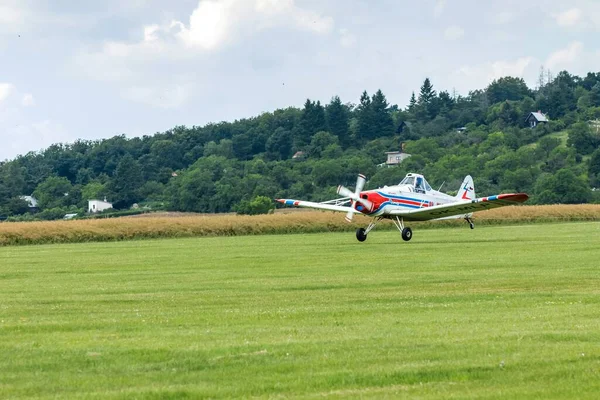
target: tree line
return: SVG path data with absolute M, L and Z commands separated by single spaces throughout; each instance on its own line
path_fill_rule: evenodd
M 95 141 L 81 140 L 68 144 L 55 144 L 42 151 L 25 154 L 0 164 L 0 217 L 55 219 L 69 212 L 84 213 L 89 199 L 108 199 L 118 209 L 129 209 L 134 203 L 150 209 L 198 212 L 245 212 L 265 208 L 264 198 L 298 198 L 320 201 L 336 197 L 335 190 L 338 184 L 352 185 L 358 172 L 369 176 L 368 189 L 398 183 L 407 172 L 422 172 L 432 184 L 444 184 L 447 189 L 457 188 L 465 174 L 474 175 L 477 195 L 514 191 L 531 193 L 533 203 L 579 203 L 599 201 L 598 193 L 591 188 L 600 187 L 600 126 L 594 122 L 600 120 L 600 73 L 589 73 L 583 78 L 564 71 L 533 90 L 520 78 L 506 77 L 495 80 L 484 89 L 475 90 L 464 96 L 436 90 L 430 79 L 426 79 L 404 108 L 389 104 L 381 89 L 373 94 L 363 92 L 357 104 L 345 103 L 336 95 L 326 104 L 308 98 L 302 108 L 291 107 L 232 122 L 211 123 L 204 126 L 178 126 L 168 131 L 130 139 L 122 135 Z M 402 142 L 412 157 L 392 169 L 381 165 L 386 159 L 385 152 L 399 149 Z M 530 112 L 539 110 L 551 120 L 532 129 L 524 122 Z M 22 195 L 31 195 L 38 200 L 39 212 L 33 215 Z

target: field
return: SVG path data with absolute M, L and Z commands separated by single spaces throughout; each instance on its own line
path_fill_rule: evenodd
M 412 241 L 404 244 L 396 231 L 374 231 L 366 243 L 358 243 L 351 233 L 196 238 L 100 243 L 0 247 L 0 398 L 220 398 L 224 397 L 377 398 L 596 398 L 600 390 L 600 222 L 513 226 L 481 226 L 472 231 L 465 227 L 417 230 Z
M 253 235 L 328 232 L 350 232 L 367 225 L 371 219 L 358 215 L 352 224 L 345 223 L 342 213 L 314 211 L 303 209 L 285 208 L 272 215 L 242 216 L 217 214 L 209 215 L 190 215 L 175 217 L 171 215 L 147 214 L 132 218 L 37 222 L 0 223 L 0 246 L 15 245 L 61 243 L 74 243 L 100 241 L 115 241 L 135 239 Z M 521 224 L 526 223 L 578 221 L 600 221 L 600 204 L 586 204 L 584 205 L 555 205 L 507 207 L 475 213 L 475 225 Z M 412 224 L 414 228 L 422 229 L 433 227 L 437 228 L 447 226 L 453 227 L 466 225 L 464 221 L 435 221 Z M 394 224 L 389 221 L 379 224 L 377 230 L 395 230 Z

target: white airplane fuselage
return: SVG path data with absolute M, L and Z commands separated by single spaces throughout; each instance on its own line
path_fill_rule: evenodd
M 360 197 L 370 201 L 373 205 L 371 210 L 366 209 L 363 205 L 357 202 L 353 205 L 356 210 L 373 217 L 379 217 L 391 214 L 391 211 L 399 209 L 418 209 L 456 202 L 460 199 L 435 190 L 425 191 L 427 190 L 418 191 L 411 185 L 398 185 L 360 192 Z M 462 218 L 462 216 L 458 216 L 455 218 Z

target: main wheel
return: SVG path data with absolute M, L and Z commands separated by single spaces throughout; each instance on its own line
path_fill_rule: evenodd
M 410 241 L 412 237 L 412 232 L 411 228 L 407 227 L 403 229 L 402 234 L 402 239 L 405 241 Z
M 473 222 L 469 222 L 470 228 L 470 229 L 474 229 L 474 225 Z
M 356 237 L 358 241 L 363 242 L 367 239 L 367 235 L 365 229 L 363 228 L 359 228 L 356 232 Z

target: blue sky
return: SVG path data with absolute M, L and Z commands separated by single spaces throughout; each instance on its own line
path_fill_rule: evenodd
M 424 0 L 419 2 L 404 0 L 145 0 L 86 2 L 67 0 L 0 0 L 0 160 L 41 149 L 57 142 L 71 142 L 79 138 L 96 139 L 122 134 L 132 137 L 167 130 L 178 125 L 197 125 L 254 116 L 261 112 L 292 105 L 301 106 L 306 98 L 328 102 L 332 95 L 339 95 L 344 102 L 357 102 L 363 89 L 371 93 L 381 88 L 390 102 L 404 107 L 426 76 L 431 78 L 435 88 L 466 94 L 469 90 L 483 88 L 494 79 L 506 75 L 521 76 L 533 87 L 542 65 L 556 73 L 564 69 L 577 74 L 600 70 L 600 19 L 600 0 L 574 0 L 567 2 L 555 0 Z

